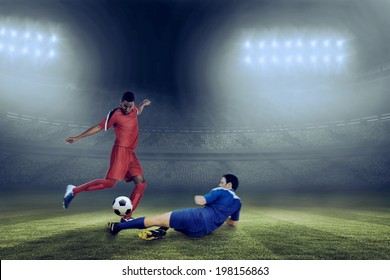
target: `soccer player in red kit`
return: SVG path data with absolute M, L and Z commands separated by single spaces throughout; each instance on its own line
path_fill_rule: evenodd
M 81 192 L 100 190 L 114 187 L 120 180 L 124 179 L 128 182 L 133 181 L 136 186 L 130 196 L 133 206 L 131 213 L 121 219 L 123 221 L 130 219 L 133 212 L 134 212 L 142 197 L 146 186 L 146 182 L 144 178 L 142 168 L 134 152 L 137 146 L 139 132 L 137 116 L 143 111 L 144 107 L 150 105 L 151 102 L 147 99 L 143 100 L 138 107 L 134 104 L 135 98 L 134 93 L 128 91 L 123 94 L 119 107 L 112 110 L 108 114 L 99 124 L 90 128 L 81 134 L 75 137 L 70 137 L 66 139 L 66 143 L 73 143 L 81 139 L 95 134 L 101 131 L 102 129 L 107 130 L 113 125 L 116 138 L 112 150 L 110 160 L 110 166 L 106 174 L 105 179 L 97 179 L 79 186 L 67 185 L 63 202 L 63 206 L 66 210 L 73 198 Z

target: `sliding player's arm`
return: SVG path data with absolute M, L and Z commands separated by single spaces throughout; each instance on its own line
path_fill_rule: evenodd
M 99 124 L 97 125 L 92 127 L 87 130 L 79 135 L 75 137 L 70 137 L 65 140 L 68 143 L 73 143 L 85 137 L 87 137 L 95 134 L 102 130 L 102 128 Z

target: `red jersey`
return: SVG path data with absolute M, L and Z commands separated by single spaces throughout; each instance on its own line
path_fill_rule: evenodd
M 114 145 L 116 145 L 135 150 L 137 146 L 138 142 L 138 138 L 139 132 L 137 114 L 138 114 L 138 110 L 135 105 L 131 110 L 130 114 L 127 115 L 123 114 L 119 107 L 109 112 L 105 119 L 103 119 L 99 125 L 102 129 L 108 130 L 113 125 L 116 136 Z

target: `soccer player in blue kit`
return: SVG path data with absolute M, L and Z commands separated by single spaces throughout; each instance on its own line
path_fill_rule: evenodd
M 168 229 L 172 228 L 177 231 L 181 232 L 190 237 L 201 237 L 219 228 L 225 222 L 235 228 L 238 224 L 241 207 L 241 200 L 235 193 L 239 183 L 238 179 L 235 175 L 227 174 L 222 177 L 218 187 L 213 189 L 205 195 L 196 195 L 194 199 L 196 204 L 203 207 L 177 210 L 160 215 L 151 217 L 142 217 L 134 219 L 130 221 L 117 223 L 113 222 L 108 223 L 108 227 L 110 232 L 115 235 L 120 231 L 124 229 L 145 229 L 154 226 L 160 226 L 160 228 L 153 230 L 144 230 L 139 233 L 139 237 L 146 240 L 150 240 L 159 239 L 165 236 Z

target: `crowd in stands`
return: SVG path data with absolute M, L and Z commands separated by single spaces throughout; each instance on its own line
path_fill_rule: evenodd
M 173 130 L 150 128 L 141 128 L 139 139 L 139 149 L 145 150 L 174 151 L 196 151 L 211 152 L 215 151 L 222 152 L 238 151 L 244 152 L 277 150 L 283 148 L 306 147 L 325 147 L 374 143 L 382 143 L 390 140 L 390 121 L 379 120 L 374 122 L 360 122 L 312 127 L 268 129 L 247 131 L 227 130 Z M 48 146 L 62 145 L 67 137 L 77 135 L 89 128 L 92 124 L 78 124 L 53 121 L 43 121 L 33 118 L 13 117 L 2 115 L 0 119 L 0 127 L 3 137 L 31 142 L 41 143 Z M 81 145 L 105 148 L 111 146 L 114 137 L 112 129 L 81 140 Z
M 385 188 L 390 182 L 390 162 L 387 149 L 379 152 L 365 153 L 365 148 L 390 143 L 390 121 L 361 122 L 356 123 L 313 128 L 280 129 L 256 131 L 211 131 L 191 130 L 179 131 L 147 128 L 140 131 L 139 156 L 149 185 L 157 190 L 166 190 L 178 188 L 196 191 L 204 191 L 218 184 L 218 177 L 225 173 L 235 173 L 241 180 L 242 185 L 249 189 L 274 191 L 307 189 L 324 190 L 348 190 L 370 188 Z M 63 123 L 47 122 L 2 116 L 0 122 L 2 136 L 0 154 L 2 165 L 0 175 L 5 185 L 63 186 L 70 183 L 80 184 L 96 178 L 104 178 L 114 137 L 112 130 L 84 139 L 79 145 L 88 149 L 102 150 L 101 155 L 87 152 L 81 156 L 75 152 L 67 154 L 55 154 L 56 149 L 65 145 L 65 137 L 76 135 L 90 126 Z M 318 148 L 325 149 L 325 155 L 299 156 L 295 158 L 283 157 L 283 152 L 279 152 L 277 157 L 270 156 L 254 158 L 244 157 L 254 152 L 284 151 L 288 149 L 299 151 L 303 148 Z M 344 156 L 336 154 L 327 156 L 335 147 L 357 145 L 363 150 Z M 28 146 L 34 143 L 44 148 L 37 152 L 32 148 L 19 153 L 12 149 L 13 142 Z M 165 158 L 143 157 L 143 153 L 148 151 L 165 152 Z M 238 161 L 228 156 L 232 151 L 243 153 Z M 204 160 L 194 157 L 198 152 L 211 154 Z M 170 157 L 169 153 L 183 153 L 182 159 Z

